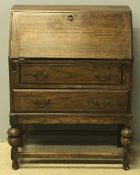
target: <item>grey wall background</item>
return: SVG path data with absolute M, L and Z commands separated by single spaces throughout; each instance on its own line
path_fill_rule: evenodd
M 133 12 L 133 32 L 134 52 L 135 61 L 134 66 L 134 76 L 133 97 L 133 112 L 134 116 L 133 125 L 135 133 L 135 138 L 140 141 L 140 91 L 139 93 L 140 85 L 140 0 L 133 0 L 135 1 L 129 0 L 68 0 L 70 1 L 62 0 L 0 0 L 0 141 L 2 141 L 6 140 L 7 136 L 7 130 L 9 127 L 9 92 L 8 61 L 8 52 L 9 30 L 9 11 L 11 7 L 15 4 L 47 4 L 54 5 L 58 4 L 79 5 L 79 4 L 86 5 L 129 5 L 131 8 Z

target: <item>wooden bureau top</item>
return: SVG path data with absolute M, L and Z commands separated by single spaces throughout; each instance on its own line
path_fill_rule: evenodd
M 84 12 L 89 11 L 114 11 L 118 12 L 131 11 L 131 9 L 127 6 L 119 6 L 103 5 L 14 5 L 12 9 L 11 10 L 12 12 L 23 11 L 32 11 L 30 12 L 36 11 L 41 12 L 45 11 L 50 12 L 48 11 L 52 12 L 53 10 L 53 12 L 66 11 L 79 11 L 81 12 L 86 11 Z

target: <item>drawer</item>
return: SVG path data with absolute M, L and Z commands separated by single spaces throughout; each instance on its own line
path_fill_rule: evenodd
M 12 22 L 11 53 L 10 52 L 11 58 L 27 57 L 34 58 L 32 57 L 53 58 L 87 58 L 120 59 L 131 59 L 131 13 L 104 11 L 106 12 L 95 11 L 91 12 L 68 12 L 34 13 L 35 12 L 14 13 L 12 18 Z
M 36 90 L 30 90 L 32 89 L 20 90 L 17 89 L 13 90 L 13 105 L 12 103 L 13 108 L 13 112 L 92 112 L 99 113 L 97 112 L 104 113 L 120 113 L 127 112 L 128 108 L 128 92 L 126 91 L 115 91 L 87 90 L 73 90 L 75 89 L 67 90 Z
M 113 63 L 107 63 L 99 62 L 91 63 L 79 61 L 80 62 L 70 63 L 60 63 L 54 64 L 56 63 L 40 64 L 21 64 L 20 67 L 20 83 L 23 84 L 34 84 L 38 85 L 45 84 L 47 85 L 52 84 L 61 84 L 68 85 L 66 84 L 72 85 L 77 84 L 82 85 L 80 84 L 100 85 L 117 85 L 121 84 L 122 79 L 121 64 Z

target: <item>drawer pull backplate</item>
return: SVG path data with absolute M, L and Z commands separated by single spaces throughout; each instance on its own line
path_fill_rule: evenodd
M 103 109 L 107 106 L 109 106 L 107 105 L 111 102 L 110 101 L 109 99 L 105 99 L 103 106 L 102 104 L 100 104 L 95 98 L 94 102 L 94 106 L 95 104 L 98 108 Z
M 48 77 L 48 73 L 46 72 L 40 72 L 38 73 L 34 72 L 33 71 L 32 76 L 38 80 L 38 81 L 42 81 L 46 79 Z
M 48 99 L 40 101 L 42 100 L 39 100 L 33 99 L 32 102 L 33 104 L 38 106 L 42 108 L 46 107 L 49 103 L 51 101 Z
M 111 78 L 111 74 L 109 73 L 105 73 L 104 75 L 100 75 L 97 71 L 96 73 L 95 71 L 94 76 L 100 80 L 101 81 L 106 81 Z

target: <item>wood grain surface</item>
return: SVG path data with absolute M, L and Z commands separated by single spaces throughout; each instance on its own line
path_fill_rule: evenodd
M 98 113 L 98 112 L 102 113 L 109 112 L 115 113 L 120 112 L 126 112 L 128 111 L 128 107 L 127 103 L 128 99 L 128 92 L 124 91 L 103 91 L 95 90 L 97 91 L 91 90 L 13 90 L 13 104 L 14 112 L 63 112 L 61 111 L 70 112 L 94 112 Z
M 80 61 L 75 63 L 71 63 L 57 64 L 55 62 L 51 64 L 21 64 L 20 70 L 21 72 L 20 73 L 21 77 L 20 77 L 22 85 L 23 84 L 121 84 L 121 76 L 122 72 L 120 64 L 113 64 L 106 63 L 106 64 L 101 62 L 90 64 L 92 63 L 83 63 L 83 65 Z
M 48 158 L 48 160 L 61 161 L 66 160 L 73 161 L 85 159 L 84 164 L 93 158 L 96 163 L 99 159 L 103 163 L 109 162 L 112 163 L 116 161 L 123 163 L 123 169 L 129 169 L 129 154 L 130 150 L 129 148 L 133 138 L 133 132 L 131 128 L 132 113 L 131 104 L 132 99 L 133 59 L 132 32 L 132 14 L 131 9 L 127 6 L 64 6 L 28 5 L 16 5 L 11 10 L 11 24 L 9 46 L 9 66 L 10 88 L 10 123 L 11 127 L 8 131 L 8 142 L 12 147 L 11 151 L 12 169 L 19 169 L 19 158 Z M 59 135 L 63 133 L 57 130 L 58 125 L 63 131 L 63 126 L 75 126 L 98 125 L 104 125 L 103 130 L 95 131 L 93 135 L 98 136 L 102 133 L 109 135 L 116 136 L 116 140 L 118 146 L 123 146 L 123 153 L 119 154 L 104 152 L 97 153 L 85 152 L 76 153 L 68 152 L 65 153 L 61 152 L 42 152 L 38 151 L 30 152 L 26 151 L 20 152 L 19 147 L 25 147 L 24 142 L 23 135 L 25 131 L 26 135 L 31 134 L 24 130 L 24 126 L 29 127 L 38 125 L 42 126 L 55 126 L 56 130 L 52 134 Z M 116 130 L 106 132 L 105 129 L 109 125 L 117 125 Z M 92 132 L 89 128 L 86 133 L 80 129 L 76 134 L 83 135 L 87 134 L 92 135 Z M 48 132 L 46 127 L 42 132 L 35 131 L 35 135 L 42 135 Z M 67 130 L 69 134 L 73 132 Z
M 71 12 L 67 12 L 47 13 L 36 13 L 32 12 L 28 13 L 17 12 L 13 13 L 12 27 L 11 40 L 11 50 L 10 57 L 13 58 L 24 57 L 28 57 L 57 58 L 100 58 L 107 59 L 105 58 L 114 59 L 132 59 L 131 40 L 131 13 L 125 12 L 112 12 L 108 11 L 102 12 L 98 11 L 78 12 Z

